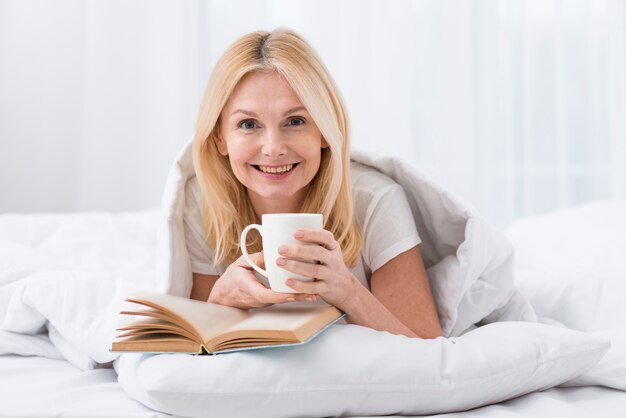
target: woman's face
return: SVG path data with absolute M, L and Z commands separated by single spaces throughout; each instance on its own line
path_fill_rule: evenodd
M 321 133 L 300 100 L 286 80 L 276 72 L 268 73 L 249 73 L 238 84 L 221 114 L 221 126 L 216 141 L 219 152 L 223 155 L 228 155 L 231 167 L 236 177 L 247 189 L 252 203 L 258 214 L 278 211 L 293 212 L 299 209 L 306 194 L 306 188 L 320 168 L 321 150 L 324 145 Z

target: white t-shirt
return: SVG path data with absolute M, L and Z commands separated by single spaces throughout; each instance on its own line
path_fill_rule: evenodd
M 363 285 L 369 289 L 370 278 L 372 273 L 398 255 L 421 243 L 404 190 L 389 177 L 370 167 L 352 162 L 351 167 L 351 185 L 355 206 L 357 221 L 363 233 L 364 244 L 361 254 L 352 272 Z M 192 272 L 209 275 L 222 275 L 226 269 L 226 265 L 213 265 L 213 252 L 204 237 L 200 206 L 200 190 L 196 177 L 188 181 L 185 187 L 185 201 L 184 224 L 187 249 L 190 255 Z

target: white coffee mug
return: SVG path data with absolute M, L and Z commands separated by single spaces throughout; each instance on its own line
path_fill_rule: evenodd
M 262 275 L 268 279 L 271 289 L 276 292 L 285 293 L 299 293 L 284 283 L 289 278 L 293 278 L 306 281 L 312 281 L 312 278 L 305 277 L 286 270 L 276 265 L 276 260 L 279 256 L 278 248 L 283 245 L 293 245 L 299 243 L 293 236 L 295 232 L 299 228 L 312 229 L 323 229 L 323 214 L 296 213 L 285 213 L 281 214 L 262 214 L 262 225 L 252 224 L 245 227 L 241 234 L 240 245 L 243 256 L 247 263 Z M 257 229 L 261 235 L 266 271 L 253 262 L 248 253 L 246 240 L 247 234 L 252 229 Z

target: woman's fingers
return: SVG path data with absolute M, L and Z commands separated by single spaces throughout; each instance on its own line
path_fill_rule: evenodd
M 316 244 L 321 245 L 330 251 L 333 251 L 339 247 L 339 246 L 333 235 L 330 231 L 323 229 L 308 229 L 302 228 L 295 231 L 294 236 L 298 241 L 305 242 L 315 243 Z
M 263 252 L 259 252 L 250 254 L 249 255 L 252 261 L 260 267 L 264 269 L 265 267 L 265 263 L 263 255 Z M 234 262 L 238 265 L 248 269 L 253 269 L 250 265 L 242 255 Z
M 306 277 L 313 278 L 321 279 L 325 277 L 325 273 L 327 269 L 326 265 L 320 264 L 307 262 L 290 259 L 280 257 L 276 259 L 276 264 L 280 267 L 290 272 L 298 274 Z
M 269 289 L 266 289 L 262 296 L 262 300 L 272 303 L 279 304 L 292 302 L 313 301 L 316 299 L 316 295 L 309 294 L 303 293 L 294 294 L 290 293 L 282 293 L 274 292 Z
M 287 286 L 288 286 L 299 292 L 314 295 L 318 294 L 322 291 L 321 286 L 323 286 L 323 282 L 310 282 L 291 278 L 286 281 Z
M 265 267 L 265 262 L 263 254 L 263 252 L 256 252 L 258 253 L 253 253 L 251 256 L 252 259 L 257 265 L 258 266 L 264 269 Z
M 303 301 L 314 301 L 316 296 L 317 295 L 305 294 L 306 293 L 301 294 L 283 293 L 275 292 L 253 277 L 248 280 L 245 280 L 247 284 L 242 287 L 247 287 L 247 289 L 239 289 L 247 293 L 255 300 L 263 304 L 278 304 Z
M 318 244 L 303 244 L 301 245 L 293 245 L 291 246 L 283 245 L 278 248 L 278 251 L 281 256 L 288 258 L 303 260 L 309 260 L 318 262 L 325 265 L 329 260 L 329 253 L 325 248 Z
M 317 296 L 313 294 L 301 293 L 284 293 L 274 292 L 256 278 L 252 269 L 242 256 L 236 260 L 216 282 L 209 298 L 209 302 L 216 303 L 239 308 L 244 309 L 265 307 L 274 304 L 279 304 L 302 301 L 315 301 Z M 255 253 L 251 255 L 251 259 L 259 265 L 264 267 L 263 253 Z

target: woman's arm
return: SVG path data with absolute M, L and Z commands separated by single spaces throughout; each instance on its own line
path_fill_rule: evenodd
M 280 257 L 275 261 L 279 266 L 292 272 L 316 279 L 312 282 L 289 279 L 285 283 L 296 291 L 319 295 L 328 303 L 337 307 L 347 313 L 347 320 L 352 323 L 383 331 L 415 337 L 432 338 L 442 335 L 437 313 L 420 253 L 417 246 L 397 256 L 375 271 L 371 280 L 373 293 L 364 287 L 345 265 L 340 247 L 329 230 L 300 229 L 293 236 L 303 243 L 319 245 L 284 245 L 279 248 Z M 302 260 L 315 260 L 319 263 L 311 263 Z
M 417 246 L 395 257 L 373 273 L 371 279 L 371 294 L 365 287 L 356 288 L 355 294 L 347 303 L 348 322 L 411 337 L 434 338 L 441 336 L 442 332 L 436 308 L 419 248 Z
M 197 273 L 193 273 L 193 284 L 190 298 L 193 299 L 203 301 L 207 301 L 212 289 L 216 282 L 220 277 L 216 275 L 208 275 Z

